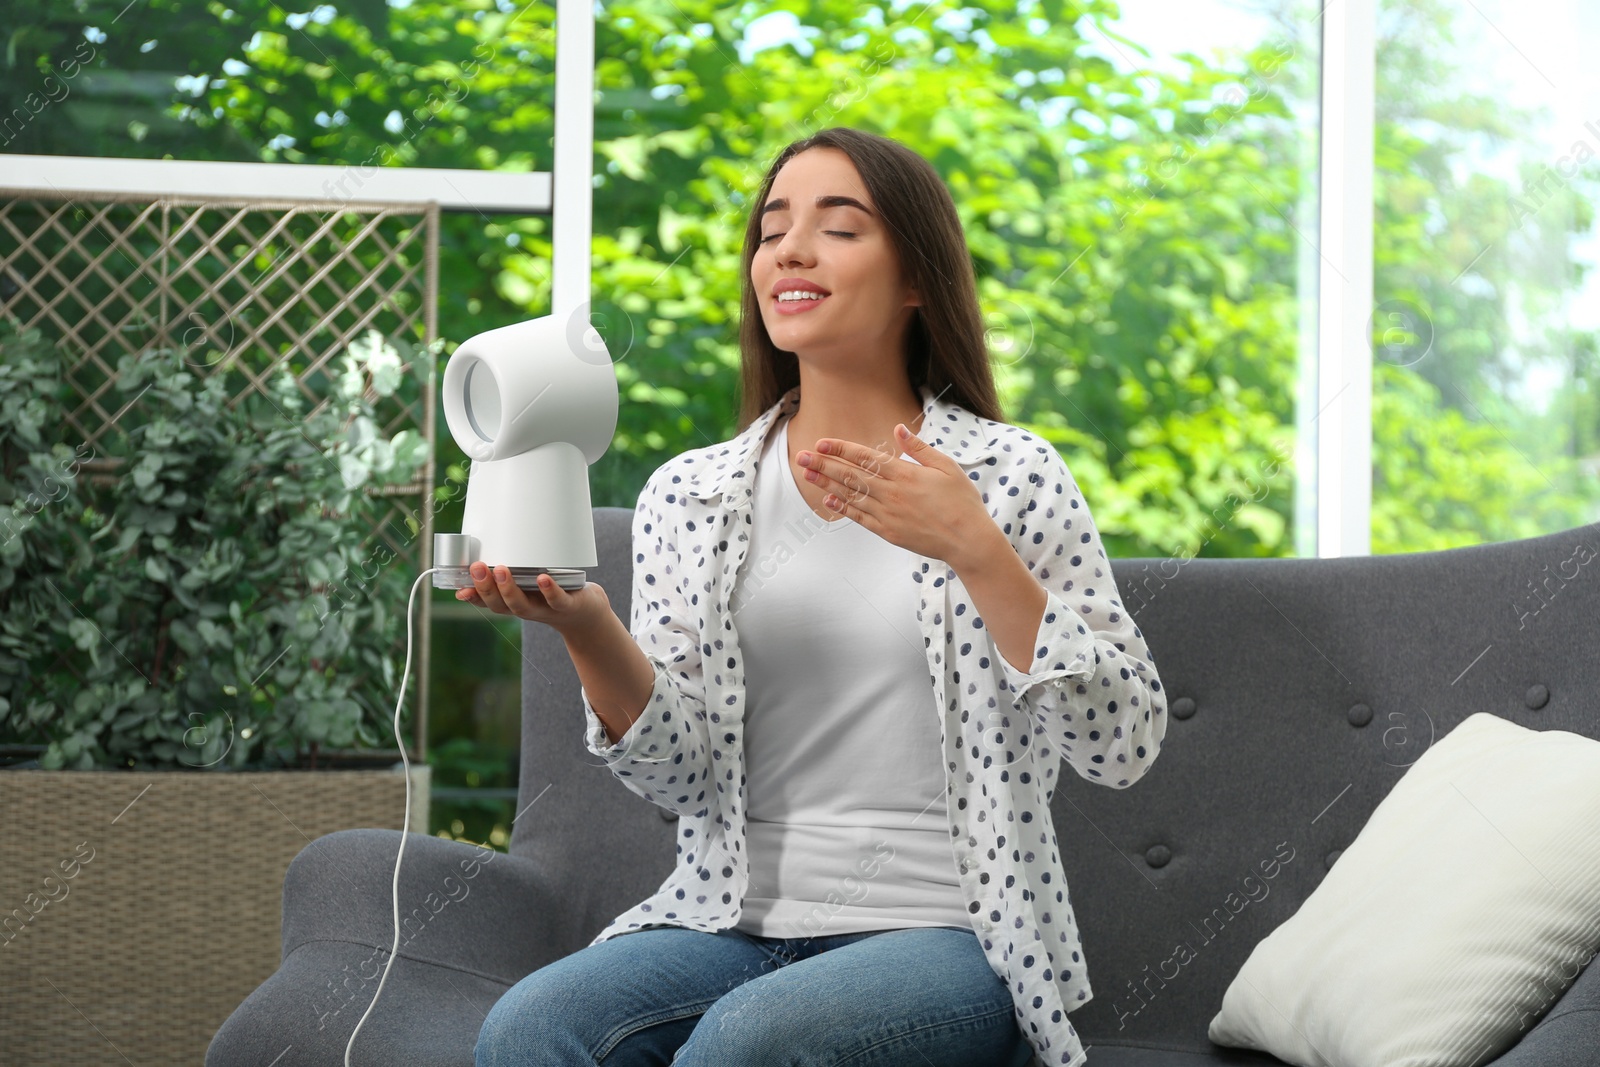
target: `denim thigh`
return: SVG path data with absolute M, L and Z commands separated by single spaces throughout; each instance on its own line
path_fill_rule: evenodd
M 1011 1000 L 1002 980 L 993 973 L 973 932 L 943 926 L 792 939 L 758 937 L 732 929 L 709 933 L 675 926 L 632 931 L 583 948 L 524 977 L 493 1006 L 480 1031 L 475 1053 L 475 1067 L 779 1067 L 1023 1067 L 1032 1052 L 1015 1024 Z
M 974 931 L 947 927 L 919 927 L 883 931 L 801 959 L 737 986 L 707 1009 L 672 1062 L 677 1067 L 970 1067 L 1024 1067 L 1034 1052 L 1016 1023 L 1014 1005 L 1004 982 L 991 968 Z
M 714 933 L 678 927 L 653 927 L 621 934 L 578 950 L 527 975 L 507 991 L 486 1015 L 475 1049 L 475 1067 L 665 1067 L 708 1007 L 734 987 L 780 967 L 787 957 L 766 947 L 768 943 L 729 929 Z

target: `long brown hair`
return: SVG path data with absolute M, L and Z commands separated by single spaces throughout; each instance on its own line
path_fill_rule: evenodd
M 751 275 L 751 264 L 760 246 L 761 213 L 779 169 L 793 156 L 812 147 L 834 147 L 849 155 L 887 229 L 904 276 L 922 299 L 910 318 L 904 340 L 905 365 L 913 390 L 925 384 L 937 395 L 984 418 L 1005 422 L 997 397 L 986 345 L 971 257 L 955 206 L 941 176 L 922 156 L 895 140 L 847 127 L 833 127 L 791 143 L 774 160 L 751 207 L 742 256 L 741 353 L 741 408 L 737 432 L 741 432 L 799 381 L 798 357 L 775 347 L 766 328 Z

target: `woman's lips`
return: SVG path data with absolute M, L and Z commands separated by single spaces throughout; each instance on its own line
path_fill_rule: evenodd
M 828 297 L 820 296 L 814 299 L 791 300 L 775 299 L 776 309 L 779 314 L 791 315 L 805 312 L 819 306 Z

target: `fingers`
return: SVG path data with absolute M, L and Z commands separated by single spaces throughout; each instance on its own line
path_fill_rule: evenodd
M 509 613 L 499 593 L 498 587 L 487 565 L 481 561 L 475 561 L 470 565 L 469 570 L 477 596 L 485 607 L 498 613 Z
M 564 611 L 572 607 L 572 594 L 560 586 L 550 574 L 540 574 L 537 579 L 539 588 L 548 606 L 557 611 Z
M 482 561 L 475 561 L 468 567 L 473 584 L 469 589 L 458 591 L 458 596 L 465 592 L 463 598 L 500 614 L 514 615 L 513 602 L 509 604 L 503 588 L 508 585 L 515 589 L 507 570 L 505 581 L 501 582 L 496 574 Z M 504 567 L 496 571 L 505 571 Z
M 507 612 L 515 616 L 526 619 L 532 619 L 534 615 L 533 605 L 527 593 L 522 590 L 510 573 L 509 568 L 497 567 L 493 574 L 498 594 Z
M 506 567 L 490 568 L 481 561 L 474 561 L 468 570 L 474 585 L 457 590 L 456 595 L 458 600 L 486 607 L 495 612 L 531 620 L 539 618 L 538 609 L 542 607 L 563 610 L 571 607 L 571 595 L 561 588 L 548 574 L 539 576 L 539 589 L 543 596 L 543 603 L 518 586 Z
M 485 606 L 479 593 L 474 584 L 458 589 L 455 595 L 458 600 L 481 606 Z M 469 565 L 469 578 L 476 580 L 476 568 L 478 563 Z

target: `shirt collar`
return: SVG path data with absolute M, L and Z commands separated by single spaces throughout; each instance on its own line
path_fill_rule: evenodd
M 748 507 L 752 496 L 756 464 L 769 431 L 779 418 L 793 414 L 799 407 L 800 388 L 797 384 L 785 393 L 742 432 L 722 447 L 715 446 L 703 450 L 682 478 L 681 493 L 706 501 L 722 494 L 731 508 Z M 942 397 L 948 386 L 937 395 L 925 384 L 917 387 L 924 403 L 920 426 L 909 427 L 924 441 L 961 465 L 972 465 L 986 460 L 991 436 L 984 427 L 993 423 Z

